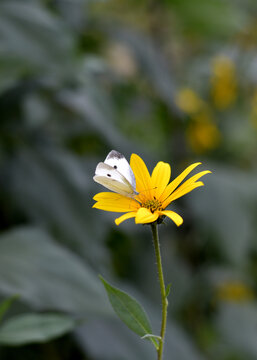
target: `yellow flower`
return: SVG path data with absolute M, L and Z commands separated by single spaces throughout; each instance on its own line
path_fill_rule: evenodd
M 199 154 L 217 148 L 221 140 L 221 134 L 215 123 L 212 118 L 211 114 L 208 112 L 203 112 L 194 116 L 191 121 L 188 128 L 186 133 L 188 141 L 191 147 L 195 152 Z
M 212 65 L 212 76 L 211 81 L 212 83 L 212 87 L 211 91 L 214 104 L 218 109 L 222 110 L 227 108 L 233 104 L 236 100 L 238 87 L 236 73 L 236 69 L 235 65 L 231 59 L 226 56 L 220 55 L 215 58 Z
M 255 126 L 257 129 L 257 89 L 256 89 L 254 94 L 252 98 L 251 105 L 251 121 L 254 127 Z
M 254 294 L 251 288 L 248 286 L 238 281 L 232 281 L 230 282 L 226 282 L 222 284 L 219 285 L 217 289 L 217 298 L 220 300 L 227 301 L 240 302 L 252 300 L 254 298 Z
M 204 102 L 198 95 L 195 91 L 189 88 L 182 88 L 177 94 L 175 98 L 175 101 L 177 105 L 181 110 L 190 115 L 196 113 L 206 106 Z
M 171 169 L 169 163 L 158 162 L 150 176 L 149 172 L 144 162 L 137 154 L 131 154 L 130 165 L 136 178 L 136 189 L 139 194 L 132 198 L 112 192 L 102 192 L 95 195 L 93 199 L 97 201 L 92 207 L 103 210 L 114 212 L 124 212 L 126 213 L 115 220 L 116 225 L 130 218 L 135 218 L 135 224 L 143 224 L 152 223 L 158 220 L 160 223 L 165 216 L 169 217 L 179 227 L 183 222 L 182 217 L 172 210 L 165 210 L 171 202 L 190 192 L 195 188 L 205 185 L 198 179 L 211 171 L 202 171 L 191 177 L 181 185 L 181 183 L 194 168 L 202 163 L 195 163 L 186 168 L 179 176 L 169 183 L 171 174 Z

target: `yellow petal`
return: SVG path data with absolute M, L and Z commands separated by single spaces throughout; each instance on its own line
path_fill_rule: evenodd
M 153 213 L 151 213 L 151 211 L 145 208 L 140 208 L 137 212 L 135 220 L 136 224 L 142 223 L 142 224 L 146 223 L 150 223 L 155 221 L 158 219 L 159 215 L 157 212 Z
M 176 190 L 164 201 L 163 206 L 164 208 L 168 206 L 169 203 L 191 191 L 197 187 L 205 185 L 201 182 L 197 182 L 198 179 L 205 175 L 209 173 L 211 173 L 211 171 L 207 170 L 206 171 L 202 171 L 195 175 L 190 178 L 186 181 Z M 197 184 L 195 187 L 194 184 Z
M 170 165 L 167 163 L 162 162 L 158 162 L 153 171 L 151 176 L 152 180 L 152 185 L 155 190 L 155 195 L 158 200 L 159 198 L 165 189 L 170 179 L 171 171 Z
M 150 175 L 146 166 L 144 162 L 138 155 L 132 153 L 130 161 L 130 165 L 135 176 L 136 180 L 136 188 L 139 193 L 142 193 L 142 197 L 143 196 L 151 197 L 153 187 L 152 184 Z
M 180 215 L 175 212 L 168 210 L 164 210 L 166 211 L 160 211 L 159 213 L 162 215 L 164 215 L 168 217 L 178 226 L 179 226 L 183 223 L 183 219 Z
M 116 225 L 118 225 L 124 221 L 130 218 L 132 218 L 136 216 L 136 212 L 131 212 L 127 213 L 123 215 L 116 219 L 115 220 Z
M 212 172 L 207 170 L 205 171 L 199 172 L 199 173 L 193 176 L 183 183 L 174 193 L 178 191 L 183 191 L 184 189 L 185 188 L 193 184 L 194 182 L 195 184 L 197 180 L 203 176 L 209 173 L 210 173 Z
M 93 206 L 93 208 L 95 208 L 107 211 L 118 212 L 130 212 L 138 209 L 140 206 L 137 202 L 132 199 L 131 199 L 124 197 L 124 199 L 116 200 L 110 199 L 100 200 L 96 202 Z
M 190 192 L 196 188 L 202 186 L 204 186 L 204 183 L 199 181 L 200 182 L 196 182 L 186 187 L 182 190 L 178 189 L 169 196 L 163 203 L 163 208 L 166 208 L 170 203 L 178 198 L 179 198 Z
M 199 162 L 197 163 L 195 163 L 189 166 L 178 176 L 167 186 L 160 199 L 160 201 L 164 201 L 178 186 L 192 170 L 196 167 L 202 163 Z
M 120 200 L 127 199 L 127 197 L 123 195 L 117 193 L 111 192 L 102 192 L 98 193 L 92 198 L 97 201 L 102 200 L 109 199 L 116 200 Z M 130 197 L 129 199 L 131 199 Z

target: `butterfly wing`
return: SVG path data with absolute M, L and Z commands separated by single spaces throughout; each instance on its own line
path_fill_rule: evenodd
M 136 192 L 136 183 L 134 174 L 128 162 L 124 156 L 124 155 L 115 150 L 112 150 L 107 156 L 104 162 L 105 164 L 109 165 L 119 172 L 129 183 L 133 189 L 135 194 Z
M 110 190 L 125 196 L 129 196 L 134 197 L 135 193 L 134 189 L 127 179 L 118 171 L 113 167 L 112 166 L 105 163 L 100 162 L 97 166 L 93 180 Z

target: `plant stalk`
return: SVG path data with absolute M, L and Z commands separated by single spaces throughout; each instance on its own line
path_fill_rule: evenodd
M 166 294 L 166 289 L 164 279 L 162 264 L 161 254 L 160 249 L 160 245 L 158 231 L 158 226 L 156 222 L 151 224 L 151 228 L 152 230 L 155 253 L 157 264 L 158 275 L 160 284 L 161 299 L 162 305 L 162 321 L 160 335 L 161 338 L 159 342 L 159 347 L 157 351 L 157 356 L 158 354 L 157 360 L 162 360 L 163 358 L 163 351 L 165 335 L 167 319 L 167 314 L 168 302 Z

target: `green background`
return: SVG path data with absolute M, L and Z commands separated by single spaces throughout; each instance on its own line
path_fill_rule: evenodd
M 90 1 L 84 0 L 0 0 L 0 301 L 18 295 L 0 324 L 0 360 L 154 360 L 156 355 L 149 341 L 141 340 L 122 324 L 111 308 L 98 274 L 135 297 L 143 304 L 157 334 L 160 327 L 160 300 L 150 228 L 129 220 L 118 227 L 114 225 L 115 214 L 92 209 L 94 195 L 103 188 L 92 180 L 97 163 L 115 148 L 129 159 L 131 152 L 142 156 L 150 170 L 161 160 L 171 164 L 173 178 L 193 162 L 202 161 L 201 169 L 214 172 L 203 179 L 205 186 L 178 200 L 170 207 L 184 217 L 184 223 L 179 229 L 170 221 L 159 228 L 166 283 L 172 283 L 171 289 L 165 360 L 249 360 L 257 358 L 257 244 L 256 240 L 257 190 L 257 53 L 256 0 L 242 0 Z M 57 334 L 55 329 L 38 339 L 36 325 L 25 340 L 18 337 L 27 333 L 15 323 L 9 331 L 9 344 L 5 339 L 8 322 L 28 313 L 39 315 L 56 314 L 60 315 Z

